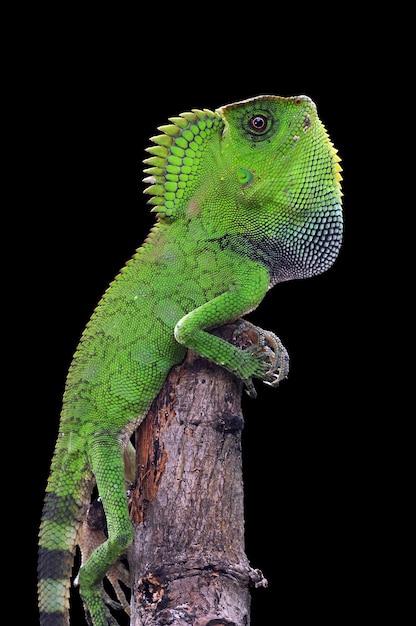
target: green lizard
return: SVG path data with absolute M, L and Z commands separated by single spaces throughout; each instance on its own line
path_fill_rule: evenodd
M 341 176 L 340 160 L 309 97 L 283 97 L 266 95 L 223 106 L 214 111 L 194 109 L 171 119 L 151 141 L 150 157 L 145 159 L 149 199 L 157 218 L 153 229 L 105 292 L 84 331 L 70 367 L 64 393 L 59 434 L 47 486 L 39 536 L 38 594 L 41 626 L 61 626 L 69 624 L 69 588 L 76 547 L 95 483 L 103 502 L 109 535 L 83 562 L 76 580 L 89 622 L 96 626 L 117 624 L 103 598 L 102 578 L 131 544 L 134 532 L 129 517 L 123 468 L 123 452 L 173 366 L 182 361 L 188 348 L 226 368 L 244 381 L 253 395 L 252 376 L 274 386 L 285 375 L 277 358 L 272 364 L 260 345 L 243 351 L 206 331 L 236 319 L 259 306 L 269 288 L 282 281 L 312 276 L 326 271 L 336 259 L 342 241 Z M 271 332 L 264 335 L 275 351 L 284 350 Z

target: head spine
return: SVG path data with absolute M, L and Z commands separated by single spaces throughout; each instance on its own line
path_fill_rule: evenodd
M 157 213 L 160 218 L 174 218 L 178 204 L 184 196 L 192 181 L 198 168 L 206 140 L 210 133 L 218 130 L 223 123 L 220 114 L 207 109 L 192 109 L 192 111 L 182 113 L 177 117 L 169 118 L 170 124 L 159 126 L 158 130 L 163 133 L 150 138 L 154 145 L 145 150 L 153 156 L 144 160 L 145 164 L 151 166 L 143 170 L 148 176 L 142 181 L 149 185 L 143 192 L 151 196 L 147 203 L 153 206 L 152 211 Z

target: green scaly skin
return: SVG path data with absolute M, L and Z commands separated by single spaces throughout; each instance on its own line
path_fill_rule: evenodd
M 259 350 L 242 350 L 205 331 L 235 320 L 258 306 L 269 288 L 282 281 L 308 277 L 326 271 L 337 258 L 342 238 L 342 219 L 339 159 L 310 99 L 306 97 L 261 96 L 212 110 L 195 110 L 170 119 L 170 124 L 160 127 L 146 160 L 149 201 L 158 219 L 147 239 L 107 289 L 83 333 L 69 371 L 63 401 L 60 428 L 46 493 L 39 538 L 39 605 L 41 626 L 69 625 L 69 587 L 75 549 L 95 481 L 103 503 L 108 526 L 108 540 L 95 549 L 82 566 L 77 579 L 89 622 L 96 626 L 116 624 L 102 598 L 102 580 L 110 566 L 132 542 L 133 531 L 128 512 L 123 466 L 123 450 L 135 428 L 140 424 L 173 365 L 183 361 L 187 347 L 236 374 L 252 389 L 252 376 L 274 385 L 279 379 Z

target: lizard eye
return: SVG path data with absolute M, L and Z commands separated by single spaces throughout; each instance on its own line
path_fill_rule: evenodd
M 267 130 L 268 126 L 268 119 L 263 115 L 259 114 L 250 118 L 249 122 L 249 126 L 250 130 L 256 134 L 263 134 Z
M 243 111 L 241 122 L 244 137 L 253 144 L 258 144 L 260 149 L 262 145 L 268 145 L 271 138 L 279 129 L 278 121 L 272 111 L 263 107 L 259 108 L 256 106 L 255 108 L 250 106 L 247 111 Z

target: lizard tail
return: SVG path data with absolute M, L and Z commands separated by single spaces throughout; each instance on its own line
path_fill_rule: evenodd
M 71 577 L 75 554 L 78 533 L 84 517 L 91 490 L 87 464 L 82 461 L 79 454 L 72 454 L 57 447 L 52 464 L 51 474 L 46 492 L 39 534 L 38 573 L 38 602 L 40 618 L 40 626 L 69 626 L 69 604 Z

